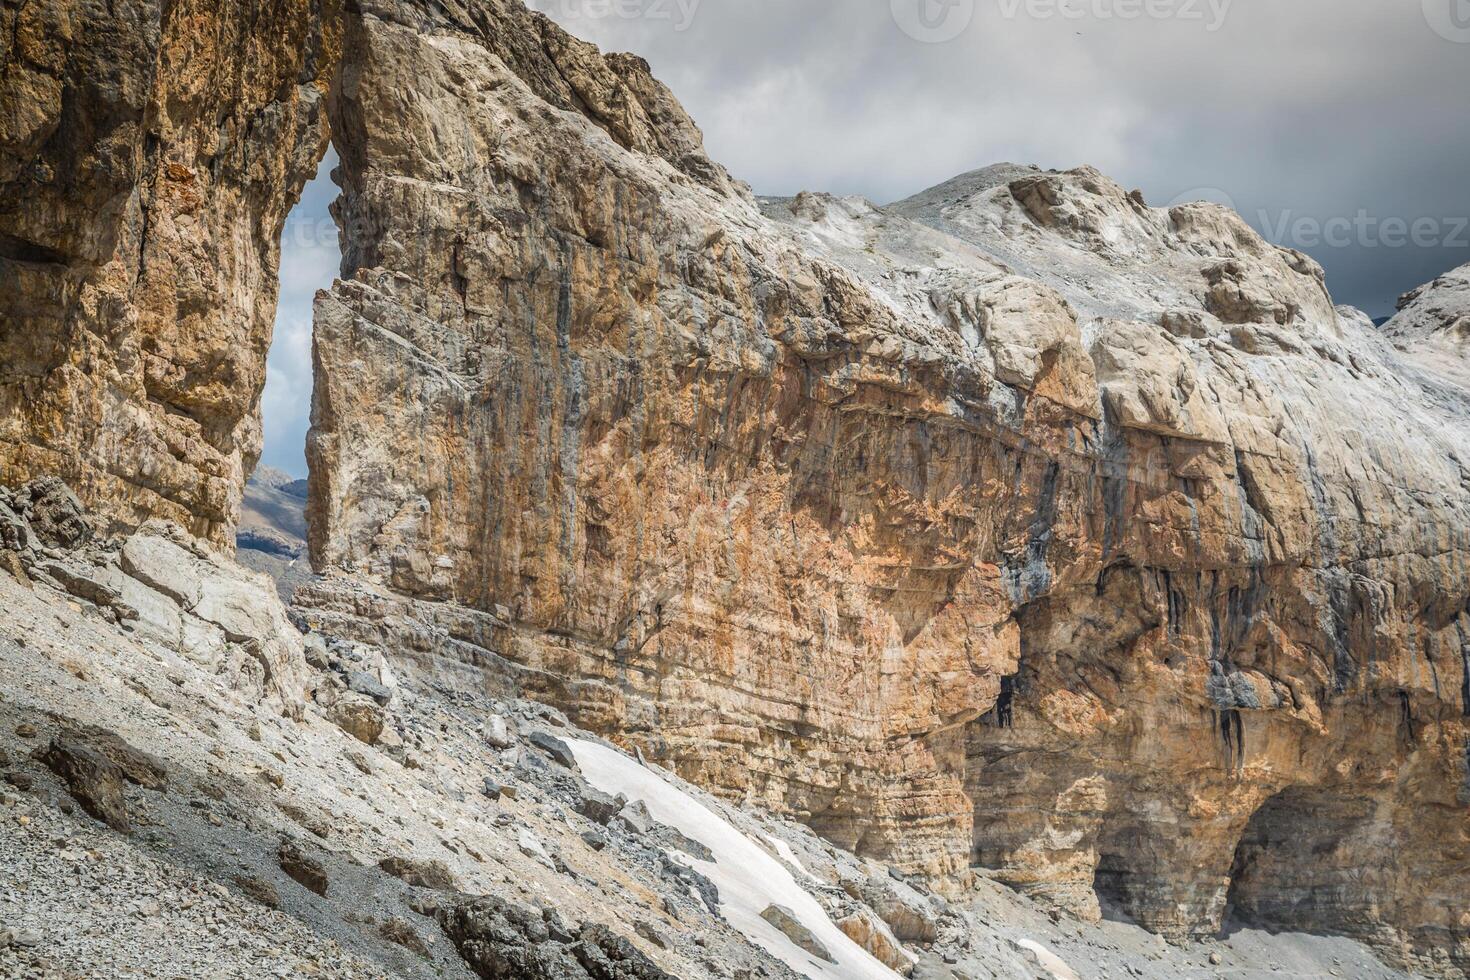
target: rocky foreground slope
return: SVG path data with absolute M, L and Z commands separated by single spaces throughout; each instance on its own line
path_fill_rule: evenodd
M 960 900 L 978 868 L 1058 913 L 1094 923 L 1106 906 L 1175 941 L 1217 934 L 1230 911 L 1271 928 L 1358 936 L 1402 966 L 1461 976 L 1470 965 L 1470 411 L 1458 367 L 1410 335 L 1452 305 L 1453 275 L 1378 334 L 1360 313 L 1336 308 L 1312 259 L 1265 243 L 1233 213 L 1203 203 L 1158 210 L 1095 171 L 992 166 L 887 207 L 819 194 L 762 201 L 706 156 L 696 125 L 637 57 L 603 55 L 511 0 L 281 2 L 264 22 L 240 5 L 139 2 L 123 18 L 74 0 L 43 0 L 2 11 L 0 264 L 20 287 L 0 293 L 0 483 L 59 473 L 118 532 L 166 517 L 185 529 L 138 532 L 164 553 L 232 537 L 256 436 L 279 224 L 330 132 L 340 157 L 343 280 L 317 302 L 309 541 L 319 578 L 294 591 L 296 625 L 377 651 L 417 689 L 531 698 L 727 799 L 797 819 L 833 844 Z M 226 604 L 201 617 L 193 581 L 224 572 L 197 554 L 170 587 L 182 631 L 203 629 L 205 669 L 293 714 L 311 687 L 293 639 Z M 319 705 L 360 734 L 373 726 L 370 694 Z M 449 729 L 493 710 L 476 701 Z

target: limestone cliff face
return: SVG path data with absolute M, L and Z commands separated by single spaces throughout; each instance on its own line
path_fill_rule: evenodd
M 1274 924 L 1354 933 L 1428 969 L 1463 969 L 1470 952 L 1466 709 L 1470 709 L 1470 417 L 1378 335 L 1336 310 L 1311 259 L 1267 245 L 1235 215 L 1207 204 L 1156 210 L 1096 172 L 993 167 L 888 208 L 818 195 L 759 202 L 704 156 L 696 128 L 636 58 L 606 57 L 511 3 L 369 5 L 348 23 L 344 80 L 331 109 L 341 157 L 348 280 L 318 301 L 311 541 L 315 562 L 358 578 L 310 597 L 323 618 L 373 620 L 427 667 L 464 678 L 503 676 L 724 794 L 792 811 L 838 843 L 944 879 L 974 864 L 1080 915 L 1097 915 L 1099 894 L 1162 933 L 1181 935 L 1217 930 L 1227 906 Z
M 701 154 L 698 132 L 637 60 L 609 59 L 516 8 L 488 8 L 496 30 L 370 14 L 349 29 L 346 75 L 335 111 L 345 193 L 340 207 L 353 279 L 318 303 L 311 538 L 317 563 L 376 575 L 396 589 L 503 613 L 488 643 L 526 669 L 528 682 L 604 730 L 628 734 L 720 790 L 803 812 L 826 833 L 938 873 L 968 864 L 970 809 L 963 792 L 963 726 L 993 703 L 1019 652 L 1008 596 L 997 578 L 971 569 L 976 510 L 1012 475 L 979 434 L 958 426 L 926 431 L 953 390 L 984 397 L 958 346 L 912 330 L 865 288 L 770 232 L 753 199 Z M 870 358 L 867 344 L 907 344 Z
M 1417 295 L 1385 334 L 1332 303 L 1310 258 L 1269 246 L 1233 214 L 1205 204 L 1156 210 L 1096 172 L 993 166 L 888 207 L 816 194 L 760 201 L 707 157 L 695 124 L 636 57 L 602 55 L 511 0 L 223 5 L 35 0 L 0 13 L 0 484 L 60 474 L 116 525 L 169 517 L 202 539 L 228 540 L 259 441 L 257 420 L 282 220 L 332 131 L 340 155 L 346 280 L 318 301 L 309 545 L 326 578 L 303 591 L 306 618 L 376 635 L 409 669 L 540 696 L 723 794 L 795 814 L 833 840 L 950 886 L 975 866 L 1052 904 L 1091 918 L 1103 898 L 1169 936 L 1215 931 L 1228 908 L 1275 926 L 1353 933 L 1424 970 L 1463 974 L 1470 965 L 1470 541 L 1470 396 L 1440 349 L 1460 323 L 1455 274 Z
M 279 236 L 288 211 L 321 155 L 327 135 L 323 102 L 338 55 L 338 3 L 301 0 L 266 5 L 147 1 L 39 0 L 0 9 L 0 331 L 0 483 L 16 484 L 40 474 L 62 474 L 91 506 L 120 525 L 135 526 L 150 516 L 164 516 L 219 544 L 231 541 L 243 480 L 261 451 L 258 409 L 276 297 Z

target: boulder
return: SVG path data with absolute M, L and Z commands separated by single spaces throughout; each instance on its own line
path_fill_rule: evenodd
M 386 873 L 412 886 L 434 890 L 452 892 L 458 890 L 457 880 L 452 872 L 442 861 L 431 859 L 419 859 L 397 856 L 392 856 L 379 861 L 379 868 Z
M 257 903 L 271 909 L 278 909 L 280 905 L 279 894 L 273 885 L 263 879 L 249 875 L 238 875 L 232 880 L 242 893 Z
M 881 963 L 898 973 L 907 975 L 913 971 L 916 961 L 899 943 L 884 923 L 866 909 L 859 909 L 835 920 L 837 927 L 847 936 Z
M 350 691 L 369 697 L 385 708 L 390 703 L 393 697 L 393 692 L 374 676 L 366 671 L 350 671 L 347 677 L 347 685 Z
M 128 833 L 131 829 L 124 791 L 124 775 L 122 770 L 101 753 L 72 738 L 59 736 L 51 741 L 39 758 L 62 779 L 68 791 L 87 813 L 119 832 Z
M 641 836 L 648 833 L 654 826 L 654 821 L 646 805 L 641 799 L 623 807 L 610 823 L 630 834 Z
M 168 783 L 168 767 L 165 761 L 132 745 L 117 733 L 94 727 L 85 727 L 70 733 L 71 737 L 100 753 L 115 765 L 127 781 L 146 789 L 154 791 L 163 791 Z
M 285 874 L 308 890 L 320 896 L 325 896 L 329 890 L 330 879 L 324 866 L 318 860 L 308 855 L 298 844 L 288 841 L 282 843 L 277 854 L 278 864 Z
M 545 732 L 537 731 L 530 735 L 529 741 L 559 764 L 574 771 L 578 770 L 578 765 L 576 759 L 569 746 L 562 740 Z
M 538 836 L 529 829 L 524 827 L 518 829 L 517 838 L 517 847 L 523 855 L 552 870 L 556 870 L 556 863 Z
M 495 713 L 486 720 L 483 736 L 487 743 L 495 749 L 502 750 L 509 748 L 515 744 L 515 739 L 511 734 L 505 718 L 501 715 Z
M 829 951 L 796 916 L 791 910 L 783 906 L 772 904 L 762 911 L 761 917 L 775 927 L 798 947 L 824 961 L 836 962 Z
M 377 702 L 363 695 L 349 693 L 341 696 L 327 711 L 328 719 L 348 734 L 367 745 L 375 745 L 384 731 L 386 720 L 383 710 Z
M 576 804 L 577 812 L 598 824 L 607 825 L 625 806 L 628 800 L 621 794 L 615 797 L 590 787 L 584 787 Z

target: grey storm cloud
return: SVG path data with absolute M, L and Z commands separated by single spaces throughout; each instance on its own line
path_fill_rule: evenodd
M 701 124 L 710 154 L 764 195 L 819 189 L 888 203 L 990 162 L 1011 161 L 1062 169 L 1090 163 L 1158 205 L 1190 197 L 1229 202 L 1270 240 L 1308 251 L 1326 267 L 1334 297 L 1379 317 L 1391 313 L 1398 295 L 1470 260 L 1470 111 L 1470 0 L 531 0 L 568 30 L 605 48 L 641 54 Z M 267 461 L 299 473 L 308 392 L 310 292 L 331 282 L 336 242 L 316 245 L 317 259 L 286 243 L 284 281 L 327 269 L 320 281 L 283 291 L 281 320 L 294 371 L 290 384 L 274 380 L 266 401 Z M 334 191 L 323 179 L 308 195 L 292 222 L 319 222 Z

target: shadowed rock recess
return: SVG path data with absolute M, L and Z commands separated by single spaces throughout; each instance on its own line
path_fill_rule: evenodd
M 960 891 L 974 866 L 1058 909 L 1093 920 L 1108 906 L 1173 939 L 1216 933 L 1229 912 L 1266 926 L 1353 935 L 1417 970 L 1460 976 L 1470 965 L 1470 399 L 1462 345 L 1427 353 L 1415 336 L 1458 337 L 1459 321 L 1408 329 L 1459 305 L 1406 299 L 1405 328 L 1379 334 L 1359 311 L 1335 307 L 1311 258 L 1267 244 L 1234 213 L 1206 203 L 1157 210 L 1094 170 L 991 166 L 889 206 L 819 194 L 760 200 L 705 155 L 699 130 L 638 57 L 602 54 L 510 0 L 361 0 L 341 19 L 287 3 L 221 64 L 234 13 L 197 14 L 211 40 L 170 66 L 184 5 L 89 33 L 92 5 L 55 1 L 4 9 L 3 32 L 20 38 L 2 69 L 7 111 L 28 91 L 56 94 L 0 119 L 2 265 L 22 286 L 3 293 L 0 477 L 59 471 L 119 522 L 167 516 L 212 539 L 232 532 L 244 470 L 254 461 L 278 226 L 323 145 L 323 103 L 340 157 L 343 280 L 317 298 L 308 539 L 319 578 L 295 591 L 298 612 L 317 630 L 393 650 L 396 670 L 444 686 L 535 698 L 725 797 L 796 817 L 838 845 Z M 79 41 L 63 56 L 47 45 L 49 16 L 65 19 Z

